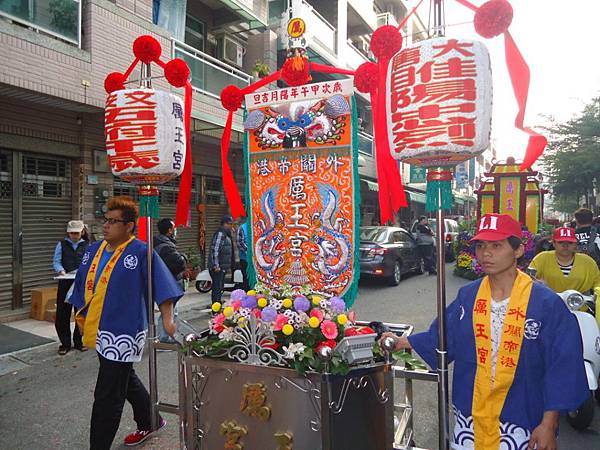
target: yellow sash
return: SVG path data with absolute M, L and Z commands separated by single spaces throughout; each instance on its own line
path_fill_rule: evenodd
M 477 294 L 473 310 L 473 325 L 476 347 L 477 368 L 474 385 L 472 412 L 474 426 L 475 450 L 498 450 L 500 446 L 500 416 L 509 390 L 513 382 L 522 346 L 523 335 L 527 309 L 533 283 L 530 277 L 519 271 L 512 290 L 502 330 L 501 342 L 498 351 L 494 383 L 492 383 L 491 310 L 491 288 L 488 276 L 483 279 Z
M 91 349 L 95 348 L 100 318 L 109 280 L 113 270 L 119 258 L 129 244 L 135 237 L 131 238 L 117 247 L 112 256 L 104 268 L 94 290 L 94 285 L 99 262 L 106 246 L 107 242 L 103 241 L 93 259 L 86 277 L 85 284 L 85 305 L 77 313 L 75 319 L 83 335 L 83 345 Z M 87 315 L 82 314 L 87 311 Z

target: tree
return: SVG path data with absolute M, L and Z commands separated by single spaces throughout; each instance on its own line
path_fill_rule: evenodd
M 574 204 L 578 204 L 580 199 L 584 196 L 586 206 L 593 208 L 595 204 L 594 193 L 600 179 L 600 97 L 594 99 L 586 105 L 580 115 L 563 123 L 553 124 L 545 129 L 549 132 L 549 145 L 542 162 L 551 183 L 551 193 L 554 198 L 556 207 L 559 211 L 572 212 L 572 210 L 560 209 L 569 207 Z

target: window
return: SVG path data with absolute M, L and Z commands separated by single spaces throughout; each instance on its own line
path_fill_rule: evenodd
M 186 16 L 185 37 L 184 42 L 188 45 L 200 51 L 204 51 L 205 47 L 205 39 L 206 27 L 204 23 L 199 20 L 188 14 Z
M 225 204 L 225 198 L 221 179 L 214 177 L 205 177 L 205 204 Z
M 395 231 L 393 234 L 393 242 L 396 243 L 409 242 L 411 239 L 407 234 L 401 231 Z

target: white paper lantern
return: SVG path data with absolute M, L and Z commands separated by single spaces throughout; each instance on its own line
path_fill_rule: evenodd
M 418 42 L 413 46 L 400 51 L 390 60 L 386 83 L 386 112 L 390 150 L 393 157 L 406 163 L 429 167 L 455 165 L 484 151 L 489 146 L 492 106 L 492 81 L 489 55 L 485 45 L 476 41 L 441 38 Z
M 116 91 L 108 95 L 105 110 L 105 133 L 108 158 L 113 174 L 134 184 L 162 184 L 182 174 L 185 161 L 186 143 L 183 100 L 171 93 L 152 89 L 139 88 Z

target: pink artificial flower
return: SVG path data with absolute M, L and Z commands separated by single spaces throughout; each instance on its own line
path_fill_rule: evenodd
M 241 301 L 240 300 L 236 300 L 231 303 L 231 305 L 235 311 L 239 310 L 241 305 Z
M 353 309 L 352 311 L 348 312 L 347 316 L 348 316 L 349 321 L 354 324 L 356 321 L 356 313 Z
M 282 329 L 284 325 L 288 323 L 288 317 L 282 314 L 278 314 L 275 320 L 274 326 L 274 330 L 276 331 L 280 331 Z
M 324 317 L 323 311 L 317 308 L 315 308 L 310 311 L 310 317 L 315 317 L 321 322 L 323 321 Z
M 257 318 L 260 319 L 261 317 L 261 310 L 259 308 L 255 308 L 257 309 L 252 310 L 252 314 Z
M 223 324 L 225 320 L 225 316 L 221 313 L 216 316 L 212 319 L 212 326 L 214 330 L 214 331 L 219 333 L 223 331 L 224 327 Z
M 321 327 L 321 331 L 326 339 L 335 339 L 338 335 L 338 330 L 337 326 L 333 321 L 329 320 L 326 320 L 322 322 Z

